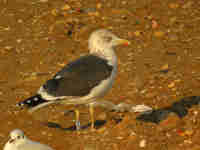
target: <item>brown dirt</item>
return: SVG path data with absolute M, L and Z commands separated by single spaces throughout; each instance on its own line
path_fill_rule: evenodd
M 57 150 L 61 149 L 78 150 L 121 150 L 144 149 L 152 150 L 159 149 L 177 149 L 195 150 L 200 149 L 199 138 L 200 119 L 199 106 L 194 106 L 189 109 L 186 117 L 180 118 L 173 114 L 169 116 L 158 124 L 139 121 L 135 119 L 139 114 L 106 112 L 101 109 L 95 110 L 97 120 L 106 120 L 97 123 L 98 128 L 96 132 L 91 132 L 87 126 L 89 119 L 87 108 L 80 108 L 81 112 L 81 123 L 87 127 L 79 134 L 73 129 L 74 114 L 63 115 L 62 110 L 68 109 L 62 106 L 58 108 L 53 106 L 49 109 L 42 110 L 31 117 L 26 111 L 13 111 L 13 105 L 27 97 L 33 95 L 39 87 L 65 64 L 87 53 L 87 40 L 90 33 L 98 28 L 105 28 L 110 29 L 116 34 L 131 41 L 131 46 L 127 47 L 118 47 L 117 52 L 119 59 L 119 72 L 115 83 L 112 89 L 104 98 L 115 103 L 125 102 L 131 104 L 145 104 L 154 108 L 162 108 L 170 105 L 181 98 L 193 95 L 199 95 L 200 83 L 200 71 L 199 67 L 200 63 L 200 27 L 200 2 L 196 0 L 105 0 L 62 0 L 42 2 L 38 0 L 0 0 L 0 112 L 1 116 L 0 135 L 0 147 L 2 148 L 6 141 L 10 131 L 16 128 L 22 129 L 31 139 L 45 143 Z M 47 121 L 56 123 L 50 128 L 43 123 Z

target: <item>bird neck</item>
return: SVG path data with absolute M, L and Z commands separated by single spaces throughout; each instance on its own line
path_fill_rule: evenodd
M 108 60 L 111 65 L 116 65 L 117 63 L 117 57 L 115 53 L 113 48 L 108 48 L 105 50 L 106 49 L 96 48 L 94 50 L 93 48 L 90 52 L 90 53 L 98 56 L 104 59 Z

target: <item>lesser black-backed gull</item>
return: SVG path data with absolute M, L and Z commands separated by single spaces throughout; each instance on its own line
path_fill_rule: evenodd
M 5 145 L 3 149 L 4 150 L 53 150 L 53 149 L 46 145 L 45 144 L 41 144 L 41 143 L 30 140 L 29 138 L 24 135 L 23 131 L 20 130 L 20 129 L 16 129 L 12 131 L 11 131 L 10 135 L 10 139 L 9 140 Z
M 90 108 L 91 122 L 91 126 L 94 130 L 93 102 L 97 99 L 105 95 L 105 94 L 112 86 L 115 77 L 117 72 L 117 57 L 114 51 L 114 47 L 118 45 L 128 45 L 129 41 L 119 38 L 109 31 L 104 29 L 100 29 L 93 32 L 89 39 L 89 54 L 78 59 L 68 64 L 51 79 L 41 86 L 36 95 L 25 100 L 19 103 L 18 102 L 18 106 L 28 106 L 29 108 L 33 108 L 39 105 L 46 105 L 46 103 L 52 103 L 75 104 L 89 104 Z M 76 110 L 76 126 L 78 130 L 80 127 L 79 116 L 79 112 L 80 111 Z

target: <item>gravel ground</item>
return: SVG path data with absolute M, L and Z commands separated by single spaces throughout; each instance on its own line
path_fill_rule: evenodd
M 200 63 L 200 27 L 200 2 L 196 0 L 111 0 L 60 0 L 0 0 L 0 111 L 1 115 L 0 119 L 1 123 L 0 127 L 0 148 L 6 143 L 9 132 L 16 128 L 22 129 L 31 139 L 45 143 L 57 150 L 61 149 L 78 150 L 126 150 L 141 149 L 156 150 L 154 149 L 171 150 L 195 150 L 200 149 L 199 139 L 200 137 L 200 112 L 199 107 L 191 96 L 200 96 L 199 92 L 200 86 L 200 71 L 199 67 Z M 161 116 L 161 120 L 155 122 L 150 119 L 138 119 L 141 114 L 127 112 L 125 113 L 110 112 L 100 108 L 96 109 L 95 114 L 97 119 L 95 132 L 90 131 L 89 122 L 88 108 L 84 107 L 80 107 L 81 115 L 81 122 L 84 128 L 79 134 L 74 130 L 74 113 L 63 113 L 64 111 L 73 109 L 62 106 L 58 107 L 52 106 L 48 109 L 41 110 L 30 116 L 26 110 L 22 111 L 15 110 L 14 105 L 18 102 L 34 94 L 41 84 L 51 77 L 67 63 L 83 55 L 88 53 L 87 44 L 87 40 L 91 32 L 99 28 L 106 28 L 111 30 L 117 35 L 131 41 L 131 46 L 127 47 L 122 46 L 117 48 L 117 54 L 119 58 L 119 72 L 115 83 L 112 89 L 104 98 L 116 104 L 123 102 L 133 105 L 144 104 L 158 110 L 168 108 L 172 106 L 177 106 L 175 102 L 182 102 L 184 99 L 193 104 L 180 103 L 184 108 L 179 109 L 180 114 L 175 111 L 166 115 Z

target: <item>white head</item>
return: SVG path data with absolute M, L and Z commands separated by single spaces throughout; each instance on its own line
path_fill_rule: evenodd
M 102 51 L 108 50 L 112 50 L 115 46 L 120 45 L 129 45 L 130 42 L 127 40 L 118 38 L 118 37 L 109 31 L 105 29 L 100 29 L 95 31 L 90 35 L 89 42 L 89 47 L 90 53 L 98 53 Z
M 24 132 L 19 129 L 16 129 L 10 132 L 10 136 L 9 143 L 16 143 L 16 142 L 24 140 L 26 138 L 24 134 Z

